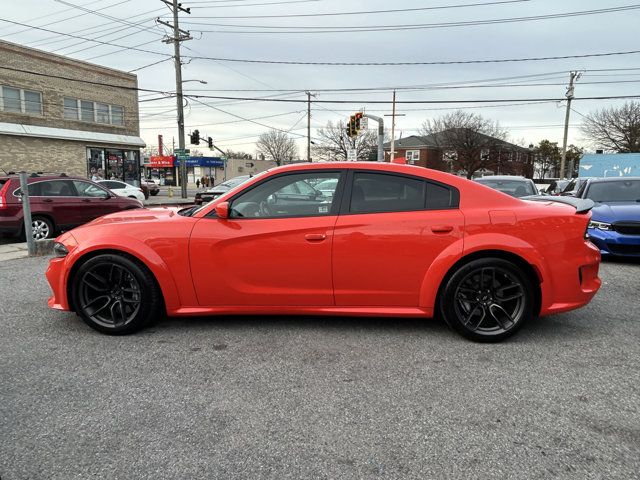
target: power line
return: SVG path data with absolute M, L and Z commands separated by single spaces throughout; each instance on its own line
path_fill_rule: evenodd
M 253 3 L 233 5 L 226 5 L 204 6 L 195 6 L 190 8 L 197 9 L 225 8 L 234 8 L 254 6 L 265 6 L 276 5 L 289 4 L 310 3 L 317 2 L 321 0 L 286 0 L 288 1 L 283 1 L 264 3 Z M 188 2 L 191 4 L 196 2 Z
M 522 99 L 490 99 L 468 100 L 405 100 L 397 101 L 398 104 L 452 104 L 481 103 L 531 102 L 553 102 L 564 101 L 564 98 L 526 98 Z M 198 101 L 199 98 L 247 101 L 280 102 L 291 103 L 306 103 L 308 100 L 267 98 L 243 97 L 216 96 L 202 95 L 191 95 L 184 95 L 193 100 Z M 392 100 L 315 100 L 314 103 L 337 104 L 391 104 Z M 574 98 L 574 100 L 600 100 L 640 98 L 640 95 L 600 96 Z
M 266 60 L 244 59 L 217 57 L 186 57 L 196 60 L 208 60 L 226 62 L 261 64 L 298 65 L 329 66 L 405 66 L 430 65 L 482 64 L 493 63 L 503 63 L 557 60 L 599 57 L 638 54 L 640 50 L 631 50 L 627 51 L 621 51 L 587 54 L 554 56 L 513 58 L 505 59 L 460 60 L 452 61 L 432 61 L 410 62 L 329 62 Z
M 321 13 L 299 14 L 269 15 L 256 15 L 234 16 L 201 16 L 195 17 L 202 19 L 214 18 L 219 19 L 240 19 L 263 18 L 289 18 L 310 17 L 333 16 L 366 15 L 364 14 L 381 14 L 407 12 L 423 11 L 449 9 L 507 4 L 528 2 L 532 0 L 503 0 L 496 1 L 473 3 L 454 5 L 448 5 L 397 9 L 375 10 L 363 11 L 343 12 Z M 184 24 L 196 24 L 198 23 L 186 22 Z
M 71 34 L 67 34 L 44 28 L 25 24 L 23 23 L 5 19 L 0 18 L 0 21 L 11 24 L 29 27 L 33 29 L 47 32 L 87 41 L 93 42 L 98 44 L 111 46 L 123 48 L 129 50 L 139 51 L 141 52 L 170 57 L 171 55 L 164 53 L 152 51 L 144 49 L 140 49 L 135 47 L 130 47 L 126 46 L 98 40 L 75 35 Z
M 622 12 L 640 9 L 640 4 L 600 9 L 531 16 L 455 22 L 450 22 L 415 24 L 385 25 L 352 26 L 276 26 L 206 23 L 202 25 L 227 28 L 259 28 L 264 29 L 247 31 L 239 30 L 198 30 L 204 33 L 243 33 L 247 34 L 274 33 L 348 33 L 382 31 L 392 31 L 445 28 L 476 26 L 538 21 L 554 19 Z M 193 21 L 190 25 L 196 25 Z

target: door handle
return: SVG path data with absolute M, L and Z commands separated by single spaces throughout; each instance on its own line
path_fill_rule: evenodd
M 92 201 L 89 199 L 85 199 L 87 198 L 81 200 L 84 202 L 87 202 L 88 203 Z
M 431 231 L 434 233 L 448 233 L 452 231 L 453 231 L 453 226 L 449 225 L 435 225 L 431 227 Z
M 44 198 L 42 201 L 46 203 L 51 203 L 53 200 L 49 198 Z
M 324 234 L 307 234 L 306 233 L 305 238 L 308 242 L 318 242 L 322 241 L 326 239 L 326 235 Z

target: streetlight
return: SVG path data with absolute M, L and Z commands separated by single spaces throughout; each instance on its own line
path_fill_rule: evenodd
M 193 82 L 197 82 L 203 84 L 208 84 L 208 82 L 203 80 L 191 79 L 187 79 L 189 80 L 183 80 L 182 83 Z

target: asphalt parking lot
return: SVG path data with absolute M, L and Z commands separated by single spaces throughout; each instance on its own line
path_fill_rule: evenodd
M 73 314 L 49 311 L 45 303 L 49 290 L 43 275 L 47 260 L 41 257 L 0 262 L 0 352 L 0 478 L 4 479 L 164 479 L 203 478 L 292 479 L 313 478 L 458 479 L 639 478 L 640 463 L 640 263 L 604 263 L 600 272 L 605 285 L 591 304 L 581 310 L 534 321 L 510 341 L 495 345 L 473 344 L 457 336 L 439 322 L 391 319 L 232 317 L 163 321 L 138 335 L 111 338 L 92 331 Z

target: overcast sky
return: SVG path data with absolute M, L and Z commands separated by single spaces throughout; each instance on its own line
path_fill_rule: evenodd
M 637 27 L 640 20 L 640 5 L 623 0 L 534 0 L 512 1 L 470 0 L 364 0 L 346 2 L 337 0 L 202 0 L 182 3 L 192 14 L 180 13 L 180 27 L 191 32 L 194 39 L 182 43 L 184 79 L 207 81 L 206 85 L 191 81 L 184 84 L 186 94 L 218 96 L 305 100 L 307 89 L 319 100 L 346 100 L 350 104 L 312 104 L 312 138 L 316 128 L 345 119 L 361 107 L 375 116 L 390 113 L 392 105 L 367 102 L 392 99 L 392 88 L 398 87 L 398 101 L 433 101 L 514 99 L 507 104 L 397 104 L 396 137 L 413 135 L 424 120 L 463 107 L 497 121 L 510 132 L 510 139 L 527 145 L 545 139 L 561 143 L 565 106 L 556 102 L 516 105 L 524 99 L 563 98 L 570 70 L 585 70 L 576 87 L 576 97 L 640 95 L 640 54 L 520 62 L 402 66 L 334 66 L 249 63 L 213 60 L 202 57 L 253 60 L 317 62 L 437 62 L 584 55 L 638 50 Z M 127 71 L 137 69 L 140 88 L 175 92 L 175 73 L 172 61 L 173 45 L 160 41 L 169 30 L 154 21 L 159 16 L 170 22 L 170 10 L 159 0 L 25 0 L 4 2 L 0 18 L 84 38 L 79 39 L 0 21 L 0 38 L 17 43 Z M 185 116 L 186 132 L 196 128 L 222 148 L 255 153 L 255 139 L 270 127 L 289 131 L 297 140 L 301 156 L 306 154 L 306 104 L 202 98 L 188 100 Z M 148 145 L 157 145 L 157 134 L 164 134 L 166 144 L 177 138 L 175 97 L 140 103 L 141 135 Z M 575 100 L 568 142 L 585 145 L 578 128 L 582 114 L 607 106 L 622 104 L 625 100 Z M 471 25 L 467 22 L 541 16 L 638 5 L 623 11 L 533 20 Z M 380 88 L 386 90 L 327 92 L 323 89 Z M 147 51 L 139 51 L 95 43 L 86 38 Z M 158 99 L 163 95 L 141 92 L 140 100 Z M 346 14 L 399 9 L 412 11 Z M 454 21 L 463 25 L 441 27 Z M 237 120 L 253 119 L 263 125 Z M 391 30 L 389 26 L 406 26 Z

